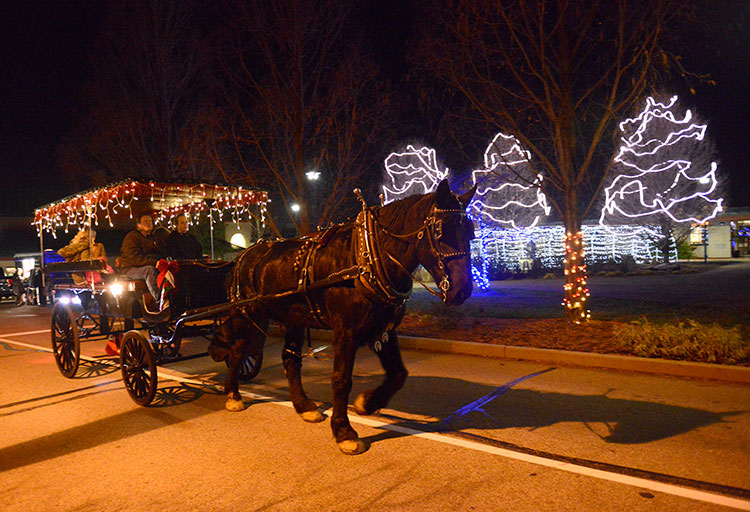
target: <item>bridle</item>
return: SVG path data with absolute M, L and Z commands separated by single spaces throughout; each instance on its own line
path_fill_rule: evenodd
M 450 278 L 445 268 L 445 264 L 448 260 L 469 255 L 468 251 L 454 251 L 446 252 L 441 249 L 439 242 L 443 235 L 443 223 L 449 216 L 458 215 L 461 227 L 464 231 L 473 230 L 464 210 L 458 209 L 440 209 L 435 204 L 421 226 L 409 233 L 394 233 L 380 223 L 372 207 L 367 207 L 361 195 L 357 194 L 364 207 L 355 221 L 355 231 L 354 244 L 355 258 L 360 269 L 360 281 L 366 289 L 373 293 L 384 302 L 394 304 L 401 304 L 410 296 L 412 287 L 410 281 L 408 290 L 398 290 L 392 283 L 383 265 L 384 256 L 393 262 L 415 281 L 419 283 L 432 294 L 441 298 L 443 302 L 447 302 L 447 295 L 452 286 Z M 434 291 L 408 271 L 400 261 L 378 243 L 378 232 L 397 239 L 404 240 L 414 237 L 421 241 L 427 235 L 431 254 L 437 261 L 438 270 L 441 275 L 439 284 L 440 294 Z

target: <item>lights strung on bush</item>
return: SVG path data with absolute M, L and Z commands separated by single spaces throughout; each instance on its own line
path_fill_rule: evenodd
M 521 230 L 483 227 L 478 230 L 478 237 L 472 241 L 472 262 L 474 269 L 475 281 L 480 289 L 486 289 L 489 285 L 489 277 L 503 272 L 520 273 L 528 273 L 536 259 L 541 267 L 551 269 L 562 267 L 565 255 L 564 245 L 559 242 L 567 236 L 562 225 L 544 225 Z M 637 264 L 662 261 L 662 255 L 656 240 L 661 237 L 659 226 L 650 226 L 646 229 L 638 225 L 609 226 L 606 228 L 597 224 L 583 224 L 582 229 L 584 247 L 588 248 L 585 254 L 585 262 L 589 265 L 593 263 L 620 262 L 631 255 Z M 674 238 L 670 238 L 671 242 L 670 249 L 671 261 L 677 261 L 677 250 Z M 651 232 L 659 233 L 658 237 L 650 236 Z
M 411 145 L 407 145 L 405 151 L 392 153 L 385 159 L 384 163 L 388 179 L 387 184 L 383 184 L 384 204 L 415 194 L 426 194 L 434 191 L 440 182 L 448 176 L 448 169 L 440 170 L 437 164 L 436 152 L 433 148 L 423 147 L 418 149 Z
M 112 227 L 116 218 L 134 219 L 134 213 L 156 211 L 156 224 L 169 225 L 175 216 L 184 213 L 194 222 L 198 222 L 201 213 L 206 211 L 210 222 L 221 221 L 225 215 L 230 215 L 234 223 L 260 215 L 261 223 L 265 224 L 267 192 L 259 190 L 223 185 L 199 184 L 172 184 L 129 180 L 100 188 L 89 190 L 35 210 L 34 223 L 40 235 L 46 231 L 55 236 L 58 229 L 79 229 L 90 224 L 95 227 L 105 223 Z M 259 207 L 259 213 L 253 207 Z
M 585 253 L 583 249 L 583 233 L 579 231 L 575 234 L 568 232 L 565 239 L 565 253 L 564 272 L 566 277 L 565 294 L 562 304 L 568 311 L 568 318 L 575 323 L 585 322 L 590 319 L 590 312 L 587 306 L 590 293 L 586 286 L 587 280 L 586 265 L 583 260 Z
M 638 219 L 646 231 L 650 224 L 659 224 L 658 217 L 663 215 L 672 222 L 701 224 L 715 217 L 722 209 L 722 199 L 715 197 L 717 182 L 716 174 L 717 164 L 712 161 L 708 169 L 697 168 L 682 155 L 683 151 L 675 145 L 694 139 L 693 145 L 704 140 L 706 126 L 692 122 L 692 113 L 688 109 L 683 118 L 677 118 L 672 110 L 679 97 L 674 96 L 666 103 L 659 103 L 652 97 L 647 98 L 645 109 L 635 118 L 627 119 L 619 125 L 622 143 L 614 160 L 616 168 L 624 168 L 625 172 L 616 176 L 605 190 L 605 200 L 598 223 L 606 227 L 621 224 L 628 219 Z M 664 129 L 665 122 L 670 129 Z

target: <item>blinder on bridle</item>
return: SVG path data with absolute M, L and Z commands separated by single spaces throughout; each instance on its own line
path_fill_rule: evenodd
M 444 302 L 447 297 L 447 293 L 451 287 L 450 277 L 445 270 L 445 262 L 450 259 L 470 255 L 467 251 L 456 250 L 448 252 L 442 251 L 442 246 L 446 245 L 451 246 L 443 240 L 445 234 L 444 223 L 450 218 L 454 216 L 458 216 L 458 222 L 461 231 L 465 233 L 467 240 L 471 240 L 475 238 L 474 228 L 473 224 L 463 209 L 442 209 L 434 206 L 432 211 L 425 221 L 426 230 L 419 231 L 417 238 L 419 239 L 423 238 L 424 232 L 427 231 L 431 251 L 437 260 L 438 268 L 443 275 L 441 281 L 438 285 L 442 292 L 442 298 Z
M 454 218 L 458 219 L 458 231 L 466 234 L 465 241 L 475 239 L 474 226 L 462 207 L 461 202 L 456 196 L 459 208 L 453 209 L 442 209 L 435 204 L 422 225 L 413 232 L 401 234 L 393 233 L 379 223 L 371 208 L 368 208 L 358 189 L 354 189 L 364 209 L 357 217 L 356 225 L 361 226 L 360 236 L 355 237 L 356 241 L 363 240 L 354 253 L 366 260 L 359 267 L 373 269 L 369 272 L 359 272 L 364 277 L 370 276 L 362 282 L 369 288 L 380 291 L 383 300 L 392 302 L 397 300 L 403 303 L 404 297 L 395 293 L 386 275 L 379 275 L 379 266 L 374 263 L 378 260 L 375 254 L 378 250 L 376 231 L 380 231 L 389 236 L 400 239 L 406 239 L 416 235 L 417 240 L 423 240 L 426 232 L 431 254 L 435 257 L 441 278 L 438 285 L 442 293 L 436 293 L 413 275 L 410 277 L 425 287 L 429 293 L 441 297 L 443 301 L 447 301 L 447 294 L 451 287 L 451 281 L 445 267 L 445 262 L 453 258 L 468 256 L 469 252 L 452 247 L 450 241 L 445 241 L 446 233 L 452 232 L 444 224 Z M 409 273 L 393 255 L 385 251 L 385 256 Z M 453 250 L 447 251 L 442 250 L 446 246 Z
M 472 221 L 468 217 L 462 210 L 436 210 L 435 213 L 443 213 L 448 215 L 452 214 L 456 214 L 460 215 L 459 222 L 459 226 L 462 232 L 467 233 L 467 239 L 472 241 L 475 237 L 474 226 Z M 442 241 L 443 235 L 443 225 L 446 219 L 444 218 L 433 217 L 433 220 L 430 224 L 430 230 L 435 240 Z

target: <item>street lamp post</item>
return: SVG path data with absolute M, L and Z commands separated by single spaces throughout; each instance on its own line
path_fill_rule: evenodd
M 294 226 L 297 233 L 298 235 L 299 233 L 299 227 L 298 222 L 297 215 L 301 209 L 301 206 L 297 203 L 292 203 L 290 206 L 291 212 L 292 210 L 293 220 Z
M 316 184 L 321 175 L 321 173 L 312 169 L 311 171 L 306 172 L 306 176 L 310 184 L 311 196 L 311 205 L 312 207 L 309 211 L 308 219 L 314 211 L 316 216 L 318 214 L 317 209 Z M 317 222 L 314 223 L 317 224 Z

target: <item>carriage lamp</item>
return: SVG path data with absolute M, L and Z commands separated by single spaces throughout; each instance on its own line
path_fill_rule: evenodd
M 82 303 L 81 302 L 80 298 L 76 295 L 72 296 L 72 297 L 68 295 L 64 295 L 60 297 L 59 302 L 66 305 L 70 305 L 71 304 L 75 305 L 79 305 Z
M 122 294 L 124 290 L 122 283 L 118 282 L 114 282 L 109 286 L 109 290 L 111 294 L 115 297 L 120 297 Z

